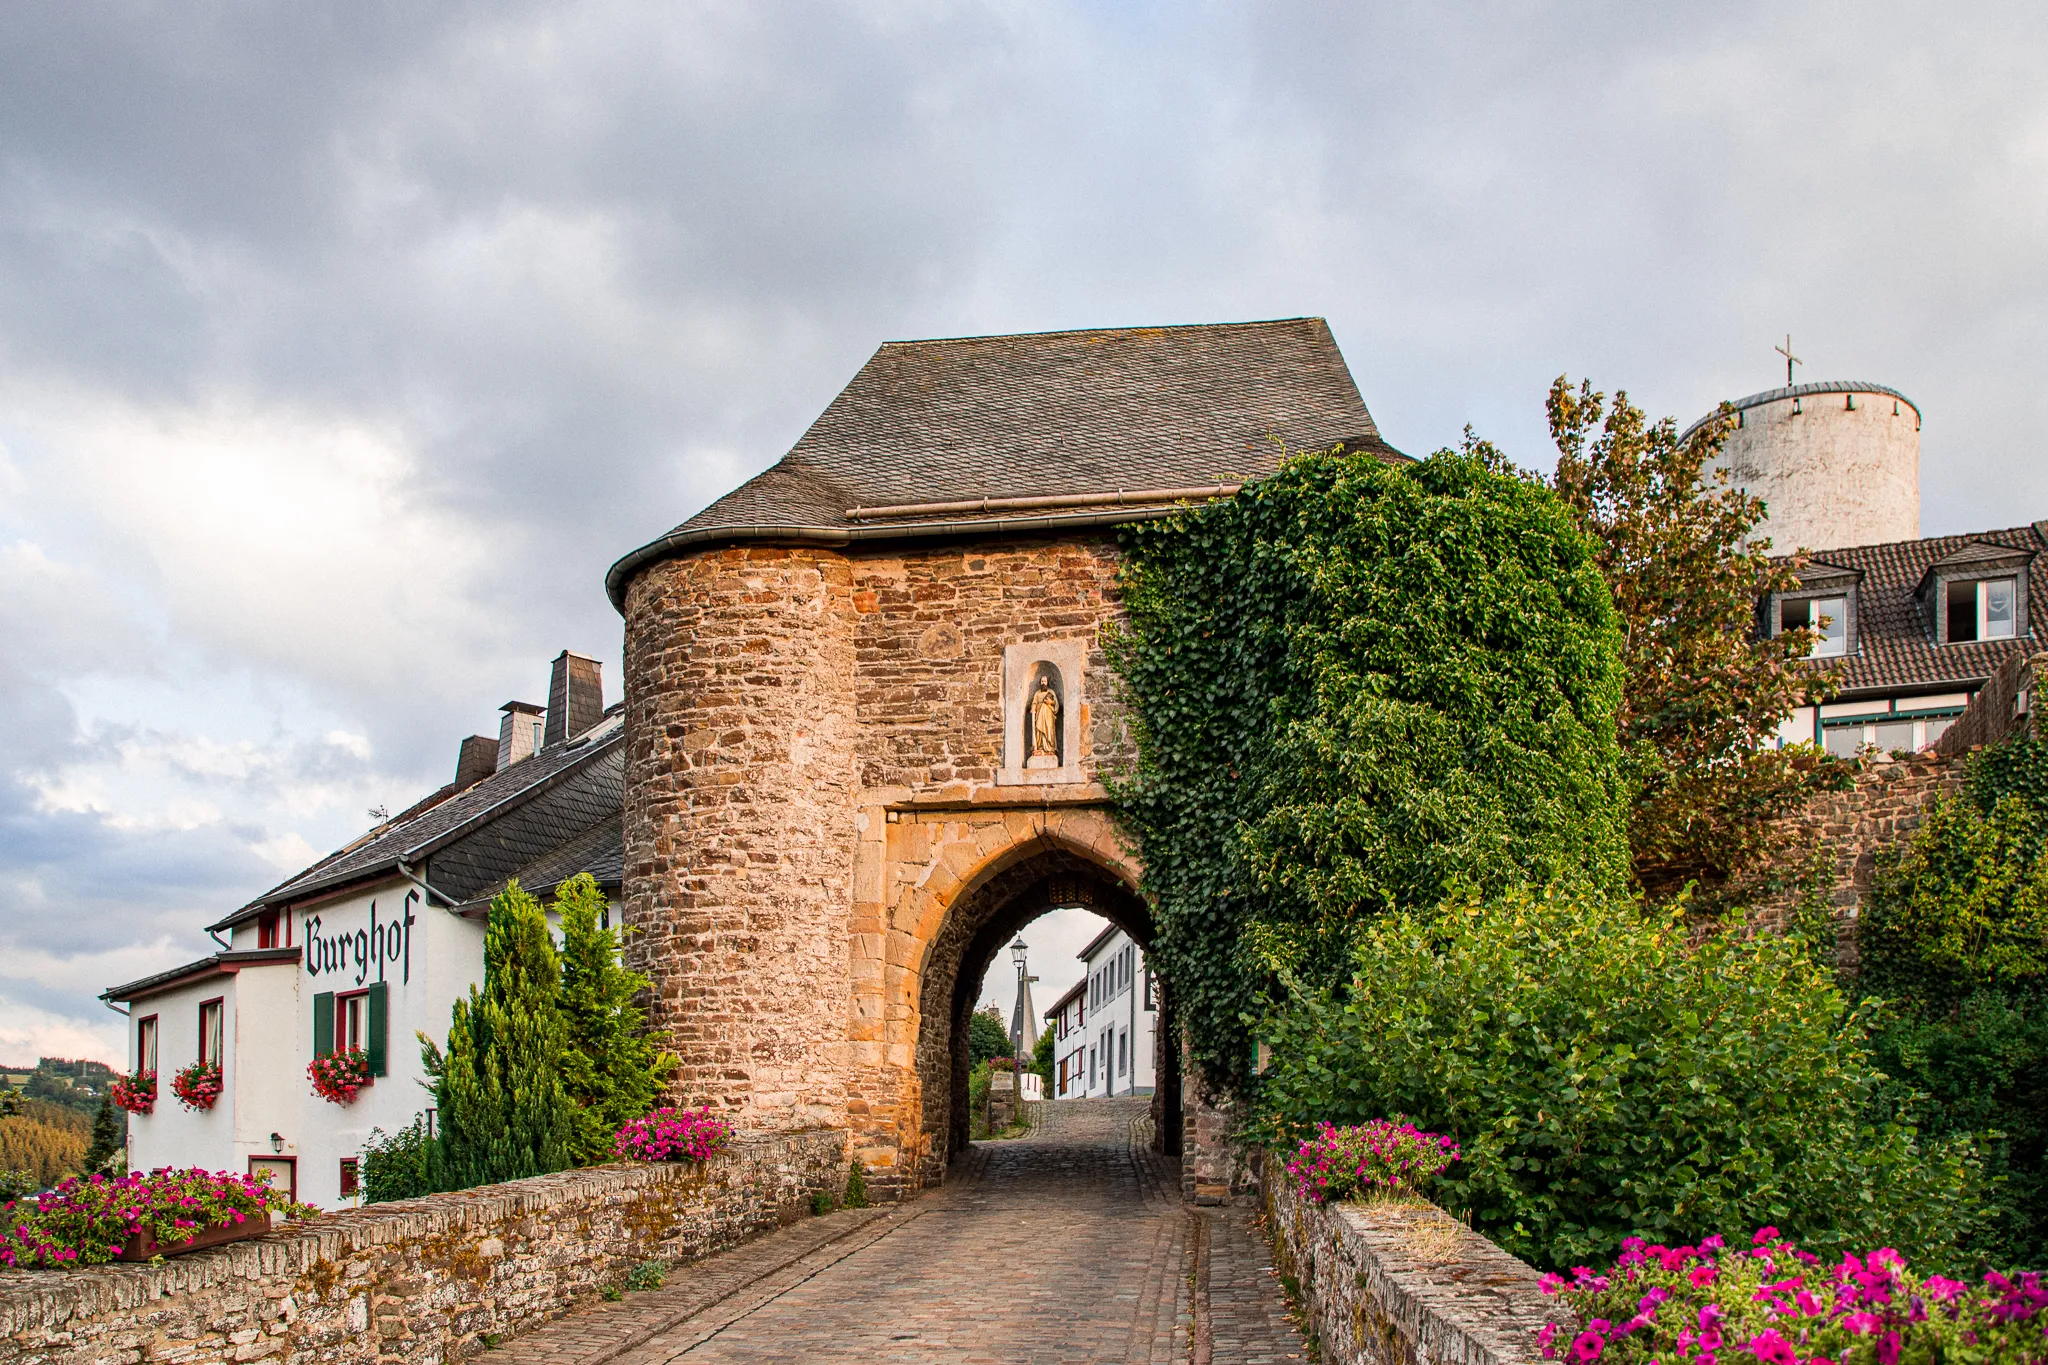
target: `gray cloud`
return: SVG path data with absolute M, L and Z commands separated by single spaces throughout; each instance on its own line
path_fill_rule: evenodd
M 1683 419 L 1775 380 L 1771 343 L 1789 329 L 1815 376 L 1888 381 L 1922 402 L 1926 528 L 1952 531 L 2048 514 L 2048 466 L 2029 454 L 2040 423 L 2048 103 L 2035 76 L 2047 21 L 2017 4 L 1939 15 L 1905 4 L 1722 7 L 904 4 L 837 5 L 19 5 L 0 12 L 0 573 L 0 878 L 49 894 L 56 913 L 0 919 L 0 942 L 125 971 L 140 943 L 172 960 L 204 945 L 196 926 L 271 881 L 295 846 L 321 852 L 357 832 L 366 803 L 402 804 L 446 777 L 458 736 L 491 726 L 498 701 L 539 693 L 545 659 L 567 644 L 616 661 L 618 624 L 600 594 L 604 567 L 780 454 L 881 339 L 1037 328 L 1327 314 L 1389 438 L 1416 452 L 1452 442 L 1469 420 L 1526 463 L 1546 463 L 1540 397 L 1556 372 L 1584 374 Z

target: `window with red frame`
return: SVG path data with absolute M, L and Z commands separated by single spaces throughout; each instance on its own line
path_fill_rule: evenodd
M 136 1070 L 153 1072 L 157 1070 L 158 1054 L 157 1036 L 158 1032 L 158 1016 L 152 1015 L 136 1020 Z
M 281 947 L 279 929 L 280 914 L 275 911 L 266 911 L 259 916 L 257 927 L 257 948 L 262 949 Z
M 369 1046 L 368 1025 L 368 991 L 360 991 L 344 995 L 338 994 L 335 999 L 334 1049 L 338 1051 L 354 1048 L 367 1050 Z
M 216 998 L 201 1003 L 198 1008 L 198 1059 L 219 1066 L 224 1061 L 224 998 Z
M 354 1197 L 358 1192 L 358 1180 L 359 1164 L 357 1158 L 341 1158 L 340 1162 L 339 1181 L 339 1195 L 344 1198 Z

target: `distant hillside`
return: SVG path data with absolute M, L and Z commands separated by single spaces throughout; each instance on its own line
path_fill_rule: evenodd
M 0 1170 L 27 1172 L 38 1184 L 46 1187 L 81 1170 L 89 1140 L 87 1134 L 22 1116 L 0 1118 Z
M 0 1083 L 22 1096 L 43 1101 L 90 1116 L 97 1108 L 116 1073 L 106 1064 L 94 1060 L 43 1057 L 32 1067 L 0 1066 Z

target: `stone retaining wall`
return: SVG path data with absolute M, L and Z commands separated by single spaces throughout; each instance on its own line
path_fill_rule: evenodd
M 437 1365 L 476 1353 L 496 1339 L 556 1316 L 649 1259 L 685 1263 L 807 1214 L 813 1192 L 840 1189 L 847 1173 L 844 1131 L 814 1131 L 742 1138 L 706 1165 L 607 1166 L 324 1215 L 256 1239 L 168 1260 L 160 1266 L 106 1266 L 74 1271 L 0 1271 L 0 1365 L 205 1365 L 276 1358 L 281 1365 L 376 1361 L 399 1365 Z
M 1426 1362 L 1459 1362 L 1463 1365 L 1541 1365 L 1535 1336 L 1556 1303 L 1541 1292 L 1537 1271 L 1429 1203 L 1320 1205 L 1301 1198 L 1284 1178 L 1266 1181 L 1264 1200 L 1274 1236 L 1277 1268 L 1295 1280 L 1326 1365 L 1422 1365 Z

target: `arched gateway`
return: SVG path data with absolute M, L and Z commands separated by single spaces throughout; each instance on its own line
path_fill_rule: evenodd
M 1118 619 L 1114 526 L 1222 493 L 1272 468 L 1281 450 L 1351 441 L 1384 449 L 1324 323 L 1308 320 L 886 344 L 781 462 L 613 568 L 607 587 L 626 624 L 625 913 L 630 961 L 654 981 L 653 1022 L 683 1061 L 676 1096 L 715 1104 L 752 1129 L 842 1128 L 880 1190 L 899 1193 L 936 1181 L 966 1138 L 966 1023 L 984 968 L 1020 926 L 1055 906 L 1088 905 L 1148 945 L 1152 934 L 1134 859 L 1114 827 L 1102 778 L 1134 753 L 1103 653 L 1103 631 Z M 1162 1071 L 1161 1134 L 1178 1136 L 1170 1056 Z

